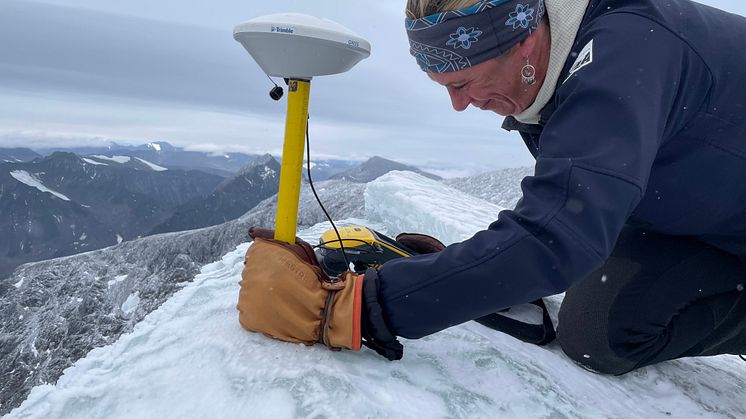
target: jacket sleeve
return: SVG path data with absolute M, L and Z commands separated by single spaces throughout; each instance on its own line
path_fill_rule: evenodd
M 658 149 L 663 139 L 682 124 L 675 108 L 687 105 L 679 92 L 688 69 L 701 65 L 678 38 L 657 24 L 636 15 L 619 13 L 602 17 L 580 36 L 577 45 L 579 49 L 593 39 L 593 61 L 569 77 L 556 91 L 557 109 L 547 123 L 541 136 L 534 176 L 526 177 L 522 183 L 523 197 L 514 210 L 501 212 L 497 221 L 468 240 L 449 246 L 440 253 L 396 260 L 385 264 L 379 272 L 379 297 L 389 326 L 396 335 L 408 338 L 418 338 L 510 306 L 561 292 L 602 264 L 610 254 L 621 229 L 645 193 L 645 186 Z

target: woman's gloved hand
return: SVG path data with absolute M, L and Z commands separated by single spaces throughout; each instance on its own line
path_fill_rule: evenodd
M 407 248 L 419 254 L 426 254 L 439 252 L 447 247 L 437 239 L 431 236 L 419 233 L 402 233 L 396 236 L 395 241 L 403 245 Z
M 362 297 L 364 277 L 348 271 L 336 278 L 330 278 L 321 269 L 311 246 L 296 237 L 296 243 L 291 245 L 274 239 L 274 231 L 254 227 L 248 232 L 255 241 L 246 254 L 238 302 L 239 320 L 242 326 L 249 331 L 258 332 L 279 340 L 310 345 L 321 343 L 332 349 L 349 349 L 357 352 L 361 346 L 361 329 Z

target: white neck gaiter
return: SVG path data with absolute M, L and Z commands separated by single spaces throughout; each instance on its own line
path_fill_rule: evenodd
M 573 45 L 590 0 L 545 0 L 546 10 L 549 20 L 551 39 L 550 59 L 546 76 L 534 103 L 522 113 L 514 116 L 517 121 L 527 124 L 537 124 L 539 120 L 539 114 L 553 96 L 559 77 Z

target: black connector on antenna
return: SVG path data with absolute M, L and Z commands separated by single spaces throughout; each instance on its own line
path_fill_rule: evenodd
M 269 95 L 273 100 L 278 101 L 283 97 L 284 91 L 282 87 L 280 86 L 267 74 L 267 76 L 270 80 L 275 86 L 275 87 L 270 90 Z
M 283 88 L 279 86 L 274 86 L 269 93 L 270 96 L 273 100 L 278 101 L 283 97 L 284 92 Z

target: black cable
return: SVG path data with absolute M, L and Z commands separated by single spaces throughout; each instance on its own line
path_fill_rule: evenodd
M 739 355 L 740 358 L 744 361 L 746 361 L 746 357 L 745 359 L 743 355 Z
M 279 87 L 279 85 L 269 76 L 270 75 L 265 73 L 265 74 L 268 78 L 275 86 L 275 87 Z
M 310 114 L 307 119 L 306 132 L 307 173 L 310 186 L 315 197 L 322 210 L 332 226 L 338 238 L 343 257 L 345 261 L 345 266 L 349 269 L 350 262 L 348 260 L 341 236 L 335 224 L 322 203 L 317 193 L 313 184 L 311 173 L 310 143 L 309 127 Z

